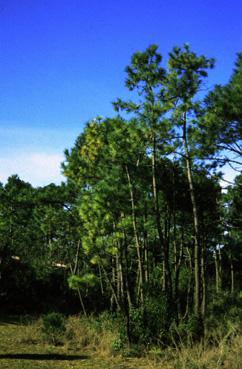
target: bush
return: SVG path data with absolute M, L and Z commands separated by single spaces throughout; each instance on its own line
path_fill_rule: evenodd
M 204 327 L 203 322 L 201 318 L 194 314 L 192 314 L 185 320 L 181 321 L 177 325 L 174 321 L 170 329 L 170 333 L 171 341 L 176 344 L 174 345 L 181 346 L 190 346 L 194 344 L 196 342 L 200 341 L 204 334 Z
M 242 332 L 242 321 L 240 318 L 242 315 L 242 303 L 241 298 L 237 295 L 232 295 L 229 293 L 225 292 L 214 295 L 211 303 L 209 304 L 207 317 L 205 321 L 206 335 L 210 342 L 214 343 L 221 340 L 222 338 L 227 336 L 231 329 L 239 334 Z
M 170 305 L 166 296 L 161 294 L 159 297 L 155 296 L 150 296 L 145 302 L 145 325 L 148 329 L 148 334 L 149 338 L 148 343 L 152 343 L 164 345 L 167 345 L 168 341 L 168 334 L 171 324 L 173 320 L 173 311 Z
M 112 343 L 111 352 L 116 353 L 120 352 L 123 348 L 124 347 L 124 343 L 121 337 L 118 337 L 114 339 Z
M 144 308 L 137 307 L 133 307 L 130 311 L 130 334 L 132 343 L 145 344 L 158 344 L 167 345 L 167 333 L 169 330 L 171 323 L 173 319 L 173 315 L 172 311 L 169 307 L 169 304 L 166 296 L 162 295 L 159 298 L 151 296 L 147 297 L 144 304 Z
M 64 334 L 66 329 L 65 326 L 65 318 L 62 314 L 54 312 L 52 312 L 47 314 L 42 317 L 42 327 L 41 329 L 45 339 L 50 343 L 57 345 L 61 343 L 61 338 L 62 338 Z

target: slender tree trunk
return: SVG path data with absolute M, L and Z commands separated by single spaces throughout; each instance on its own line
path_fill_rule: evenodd
M 169 264 L 169 252 L 167 240 L 164 236 L 161 225 L 161 219 L 159 205 L 159 201 L 157 189 L 157 185 L 156 164 L 156 155 L 157 157 L 156 148 L 156 138 L 154 133 L 153 136 L 153 140 L 152 163 L 152 179 L 153 193 L 154 205 L 156 224 L 159 240 L 160 246 L 162 250 L 163 261 L 163 277 L 162 288 L 164 292 L 166 292 L 171 301 L 172 291 L 171 278 Z
M 216 292 L 219 293 L 221 291 L 222 287 L 222 258 L 221 249 L 219 245 L 215 252 L 215 260 L 216 278 Z
M 144 277 L 146 284 L 149 280 L 149 267 L 148 250 L 148 246 L 147 237 L 145 237 L 144 240 L 144 264 L 145 266 Z
M 81 242 L 79 239 L 77 243 L 77 248 L 75 257 L 74 266 L 72 271 L 72 275 L 73 274 L 75 275 L 77 271 L 78 266 L 79 256 Z
M 112 294 L 114 300 L 117 306 L 117 309 L 120 311 L 122 311 L 122 307 L 118 298 L 118 296 L 113 283 L 112 282 L 112 281 L 109 276 L 106 270 L 102 264 L 100 264 L 102 270 L 104 275 L 107 282 L 110 287 Z
M 138 235 L 137 224 L 135 206 L 133 188 L 131 181 L 130 175 L 127 164 L 126 167 L 126 173 L 128 181 L 129 187 L 131 204 L 132 212 L 132 221 L 135 240 L 137 253 L 138 263 L 138 270 L 139 274 L 138 283 L 138 289 L 140 293 L 140 298 L 141 304 L 143 307 L 144 303 L 144 295 L 143 286 L 144 282 L 143 275 L 143 269 L 142 252 L 142 248 L 139 239 Z
M 197 205 L 195 195 L 191 166 L 191 159 L 189 150 L 188 146 L 187 133 L 187 128 L 186 113 L 184 113 L 183 126 L 183 143 L 185 154 L 186 167 L 187 173 L 187 177 L 189 185 L 190 195 L 192 206 L 193 215 L 194 233 L 194 292 L 194 312 L 197 316 L 201 317 L 201 249 L 199 241 L 199 226 Z
M 87 315 L 84 303 L 82 297 L 81 291 L 79 287 L 78 286 L 76 290 L 79 298 L 79 299 L 81 306 L 84 316 L 88 316 Z M 71 265 L 70 266 L 70 270 L 72 275 L 74 275 L 77 271 L 77 263 L 78 259 L 76 256 L 75 265 L 73 269 Z M 80 243 L 78 243 L 77 252 L 77 256 L 79 252 Z
M 149 263 L 148 246 L 148 239 L 147 232 L 145 228 L 145 225 L 147 221 L 147 205 L 145 201 L 145 206 L 144 223 L 144 232 L 143 230 L 144 236 L 144 259 L 145 273 L 144 278 L 145 276 L 145 282 L 147 283 L 149 280 Z
M 125 253 L 125 265 L 126 263 L 125 268 L 126 268 L 125 279 L 125 284 L 126 294 L 127 302 L 129 310 L 131 309 L 132 305 L 130 290 L 128 274 L 127 260 L 126 257 L 127 257 Z
M 220 249 L 216 250 L 215 251 L 214 257 L 215 259 L 215 277 L 216 291 L 218 294 L 221 290 L 221 284 L 222 286 L 221 279 L 221 254 Z
M 174 239 L 174 261 L 175 265 L 174 269 L 175 274 L 174 281 L 174 297 L 176 304 L 177 315 L 177 319 L 178 319 L 180 312 L 180 307 L 179 288 L 179 283 L 180 269 L 183 257 L 183 241 L 182 239 L 179 251 L 177 245 L 177 241 L 178 240 Z
M 102 279 L 102 274 L 100 266 L 100 263 L 98 263 L 99 278 L 101 291 L 101 294 L 104 295 L 104 291 Z
M 84 304 L 81 293 L 80 288 L 77 288 L 77 290 L 78 296 L 80 301 L 84 316 L 87 316 L 86 310 Z
M 125 232 L 125 230 L 123 230 L 124 237 L 123 242 L 119 242 L 119 251 L 118 266 L 118 270 L 120 282 L 119 281 L 120 287 L 120 302 L 121 300 L 120 307 L 122 308 L 122 312 L 124 316 L 126 332 L 127 339 L 129 344 L 131 343 L 130 324 L 130 317 L 131 301 L 129 285 L 128 274 L 128 251 L 127 240 Z
M 231 253 L 230 254 L 230 268 L 231 284 L 231 294 L 235 293 L 234 292 L 234 268 L 233 261 Z
M 180 249 L 178 246 L 177 234 L 176 213 L 176 201 L 175 190 L 176 186 L 175 179 L 175 167 L 173 162 L 172 171 L 172 211 L 173 233 L 173 242 L 174 264 L 174 282 L 173 293 L 176 311 L 177 324 L 179 320 L 180 310 L 179 285 L 179 281 L 180 269 L 183 257 L 184 233 L 183 225 L 181 229 L 182 235 L 180 245 Z
M 127 247 L 126 238 L 124 241 L 124 270 L 125 272 L 123 274 L 123 267 L 122 270 L 123 279 L 122 277 L 123 285 L 123 309 L 125 317 L 126 334 L 128 341 L 128 343 L 131 343 L 130 324 L 130 318 L 131 302 L 130 291 L 129 287 L 128 272 L 128 260 Z
M 219 278 L 218 263 L 217 251 L 215 249 L 214 256 L 215 272 L 215 283 L 216 293 L 220 292 L 219 291 Z
M 124 262 L 125 274 L 124 272 L 125 287 L 127 299 L 128 306 L 129 310 L 131 309 L 132 305 L 130 289 L 129 275 L 129 271 L 128 254 L 128 245 L 126 233 L 124 228 L 123 230 L 124 240 Z
M 120 297 L 123 302 L 124 300 L 124 281 L 123 264 L 123 257 L 122 248 L 120 244 L 119 246 L 119 250 L 118 255 L 119 253 L 118 262 L 118 271 L 119 279 Z
M 203 319 L 205 317 L 207 300 L 207 288 L 206 269 L 206 253 L 205 244 L 203 243 L 202 255 L 201 262 L 201 268 L 202 286 L 202 302 L 201 311 Z
M 220 246 L 218 250 L 219 266 L 219 272 L 220 280 L 219 278 L 220 282 L 220 291 L 222 288 L 222 258 L 221 249 Z
M 116 286 L 117 296 L 120 302 L 121 298 L 121 282 L 120 267 L 119 252 L 117 252 L 115 259 L 115 268 L 116 282 Z
M 187 254 L 188 258 L 188 262 L 190 270 L 189 280 L 187 290 L 186 307 L 185 312 L 183 318 L 183 319 L 187 317 L 189 315 L 190 309 L 191 301 L 194 295 L 193 291 L 192 278 L 194 272 L 193 269 L 192 256 L 190 251 L 188 247 L 186 247 Z
M 111 257 L 111 263 L 112 279 L 111 277 L 112 285 L 115 286 L 116 284 L 116 267 L 114 257 Z M 113 311 L 115 308 L 115 299 L 112 287 L 111 289 L 111 293 L 110 304 L 111 311 Z M 104 272 L 104 276 L 105 278 L 107 283 L 110 285 L 109 281 L 107 277 Z M 100 269 L 103 270 L 104 268 L 102 265 L 102 264 L 99 265 L 103 268 Z

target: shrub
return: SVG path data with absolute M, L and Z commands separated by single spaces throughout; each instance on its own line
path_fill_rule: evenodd
M 150 344 L 152 343 L 166 345 L 167 343 L 167 333 L 169 330 L 171 323 L 173 319 L 173 315 L 172 311 L 169 307 L 169 304 L 166 296 L 162 295 L 159 298 L 151 296 L 147 297 L 144 304 L 144 308 L 137 307 L 133 307 L 130 311 L 130 334 L 132 343 L 145 344 Z
M 62 314 L 54 312 L 52 312 L 47 314 L 42 317 L 42 333 L 44 334 L 44 338 L 50 343 L 57 345 L 61 343 L 61 338 L 62 338 L 64 334 L 66 329 L 65 326 L 65 318 Z
M 186 320 L 182 320 L 177 324 L 174 320 L 173 322 L 170 329 L 169 335 L 171 339 L 172 342 L 177 346 L 190 346 L 194 344 L 195 342 L 199 342 L 204 335 L 204 329 L 203 322 L 201 318 L 194 314 L 191 314 Z
M 123 349 L 124 345 L 124 343 L 121 337 L 118 337 L 114 339 L 112 343 L 111 352 L 115 353 L 119 352 Z
M 242 321 L 240 318 L 242 315 L 242 303 L 241 298 L 237 295 L 232 295 L 227 292 L 220 293 L 215 295 L 214 294 L 213 299 L 209 305 L 208 309 L 208 313 L 205 322 L 206 333 L 206 337 L 210 343 L 217 344 L 226 337 L 233 335 L 234 336 L 241 334 L 242 330 Z

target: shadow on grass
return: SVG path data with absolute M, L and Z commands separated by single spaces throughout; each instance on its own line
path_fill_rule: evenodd
M 20 317 L 11 315 L 11 316 L 4 315 L 0 315 L 0 324 L 3 325 L 19 325 L 20 321 Z
M 25 315 L 9 315 L 0 313 L 0 325 L 26 325 L 35 321 L 36 319 L 37 321 L 37 316 Z
M 39 360 L 44 361 L 53 360 L 66 361 L 83 360 L 88 358 L 88 356 L 84 355 L 73 355 L 55 354 L 0 354 L 0 360 L 3 359 L 14 359 L 33 360 Z

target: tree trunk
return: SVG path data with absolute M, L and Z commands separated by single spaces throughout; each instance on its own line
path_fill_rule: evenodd
M 207 288 L 206 269 L 206 252 L 205 245 L 203 242 L 203 246 L 201 260 L 201 268 L 202 286 L 202 302 L 201 311 L 203 319 L 205 317 L 207 300 Z
M 231 294 L 235 293 L 234 292 L 234 267 L 231 252 L 230 254 L 230 267 L 231 283 Z
M 186 305 L 186 307 L 185 312 L 183 318 L 184 319 L 189 315 L 190 311 L 190 307 L 192 299 L 194 295 L 193 290 L 192 278 L 194 271 L 192 260 L 192 256 L 190 251 L 188 247 L 186 247 L 187 254 L 188 258 L 188 262 L 190 270 L 188 286 L 187 287 Z
M 149 263 L 148 246 L 148 237 L 147 232 L 145 228 L 145 225 L 147 221 L 147 205 L 145 201 L 145 208 L 144 213 L 145 211 L 144 218 L 144 232 L 143 230 L 144 236 L 144 270 L 145 268 L 144 272 L 145 282 L 148 283 L 149 279 Z
M 164 236 L 161 226 L 161 221 L 159 205 L 159 201 L 157 189 L 156 163 L 156 138 L 154 133 L 153 136 L 153 140 L 152 163 L 152 179 L 153 193 L 154 205 L 156 224 L 159 240 L 160 246 L 162 250 L 163 264 L 163 275 L 162 288 L 163 290 L 171 300 L 172 292 L 171 278 L 169 264 L 169 246 L 165 237 Z
M 199 318 L 201 315 L 201 249 L 199 241 L 199 226 L 197 206 L 195 195 L 191 166 L 191 159 L 189 150 L 188 146 L 187 133 L 187 128 L 186 113 L 184 113 L 183 126 L 183 143 L 185 154 L 187 176 L 189 187 L 190 195 L 192 206 L 193 215 L 194 233 L 194 312 Z
M 120 302 L 121 298 L 121 286 L 120 265 L 119 256 L 119 252 L 117 252 L 115 259 L 115 269 L 116 273 L 115 271 L 116 279 L 116 286 L 117 296 Z
M 122 307 L 118 298 L 117 293 L 115 289 L 114 285 L 111 280 L 107 272 L 102 263 L 100 263 L 100 265 L 104 275 L 107 282 L 110 287 L 112 294 L 114 300 L 117 306 L 117 309 L 120 311 L 122 311 Z
M 124 266 L 125 270 L 124 277 L 125 283 L 125 287 L 127 302 L 129 310 L 130 310 L 132 306 L 130 290 L 129 274 L 128 257 L 128 246 L 126 233 L 124 228 L 123 230 L 124 240 L 124 260 L 125 262 Z
M 104 295 L 104 291 L 102 279 L 102 275 L 100 265 L 100 263 L 98 263 L 99 278 L 101 291 L 101 294 Z
M 79 241 L 78 244 L 76 258 L 74 267 L 73 269 L 71 264 L 70 266 L 70 270 L 72 275 L 76 274 L 77 270 L 78 262 L 78 257 L 80 245 Z M 84 303 L 82 297 L 81 291 L 79 287 L 77 288 L 77 292 L 81 306 L 84 316 L 88 316 L 87 315 Z
M 111 263 L 112 277 L 111 281 L 113 286 L 117 285 L 116 284 L 116 266 L 115 261 L 113 255 L 111 258 Z M 110 307 L 110 308 L 112 312 L 115 308 L 115 298 L 112 287 L 111 289 Z M 104 276 L 105 278 L 107 283 L 110 285 L 109 281 L 107 277 L 104 272 Z M 104 268 L 102 265 L 102 264 L 99 265 L 103 268 L 100 269 L 103 270 Z
M 144 297 L 143 286 L 144 282 L 143 275 L 143 267 L 142 254 L 142 250 L 138 235 L 137 224 L 135 206 L 133 188 L 131 181 L 129 170 L 128 171 L 128 167 L 126 164 L 126 173 L 129 187 L 131 204 L 132 212 L 132 221 L 135 240 L 138 262 L 138 270 L 139 274 L 138 283 L 138 291 L 140 292 L 140 296 L 141 306 L 145 305 L 144 304 Z
M 215 250 L 215 256 L 214 254 L 215 260 L 215 269 L 216 287 L 216 291 L 218 294 L 221 290 L 222 285 L 221 278 L 221 255 L 220 248 Z

